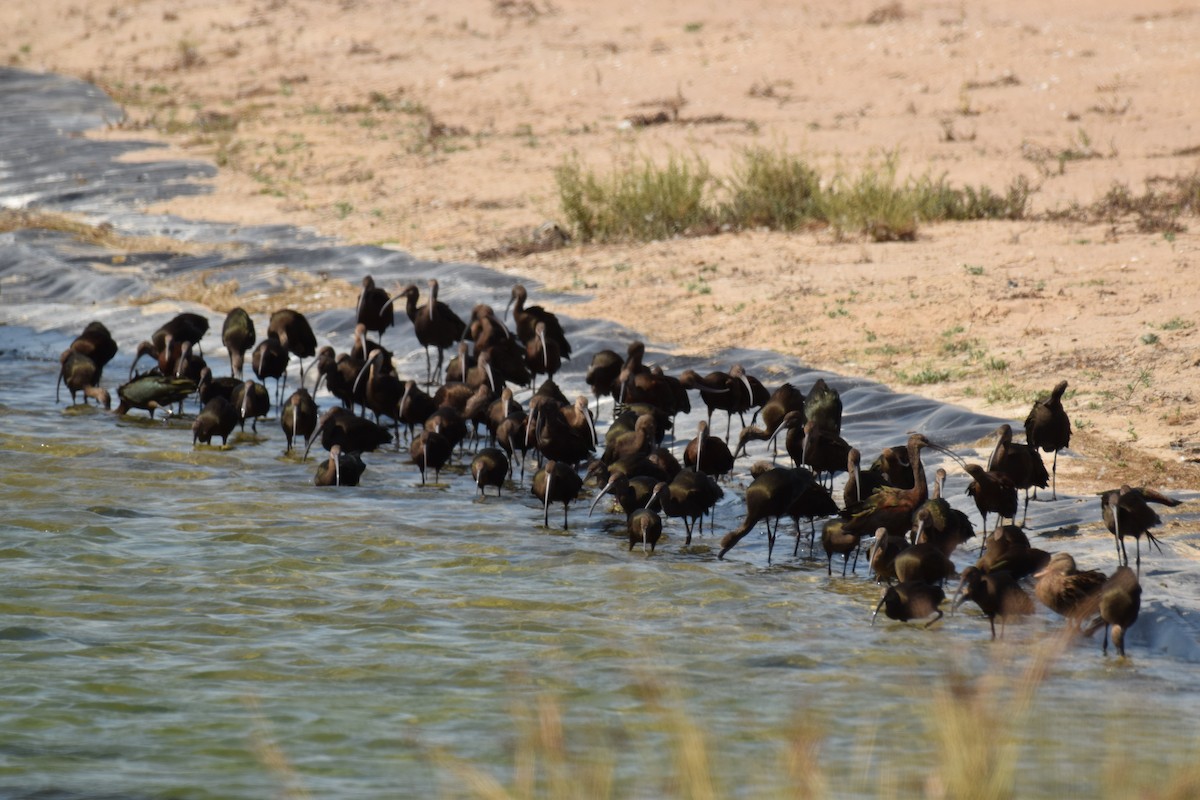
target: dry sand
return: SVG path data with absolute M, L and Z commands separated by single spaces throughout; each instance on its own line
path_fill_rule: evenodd
M 1117 182 L 1140 194 L 1150 177 L 1191 175 L 1200 165 L 1200 116 L 1195 88 L 1200 77 L 1200 13 L 1174 0 L 980 3 L 611 2 L 479 0 L 398 3 L 390 0 L 43 0 L 0 7 L 1 56 L 12 65 L 96 80 L 127 108 L 127 121 L 95 136 L 158 140 L 170 146 L 144 156 L 210 159 L 221 167 L 210 194 L 176 199 L 153 211 L 247 223 L 292 223 L 352 242 L 386 243 L 430 259 L 477 261 L 480 253 L 525 238 L 542 221 L 561 219 L 553 169 L 572 157 L 604 173 L 632 158 L 702 157 L 720 175 L 744 147 L 787 148 L 827 172 L 858 169 L 894 151 L 903 171 L 1002 189 L 1019 175 L 1035 184 L 1034 213 L 1096 202 Z M 623 246 L 578 246 L 490 263 L 581 298 L 560 312 L 615 319 L 682 353 L 707 353 L 736 343 L 795 354 L 810 364 L 1021 421 L 1033 397 L 1066 377 L 1079 457 L 1060 465 L 1060 485 L 1083 493 L 1129 483 L 1196 489 L 1200 423 L 1196 410 L 1197 234 L 1141 233 L 1133 217 L 1092 224 L 1032 221 L 925 225 L 914 243 L 875 244 L 818 230 L 800 234 L 750 232 Z M 626 119 L 663 112 L 670 122 L 630 127 Z M 347 284 L 325 295 L 348 306 L 357 290 Z

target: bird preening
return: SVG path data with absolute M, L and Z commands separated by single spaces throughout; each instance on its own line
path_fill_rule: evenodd
M 531 305 L 525 285 L 513 285 L 502 316 L 486 302 L 474 304 L 467 323 L 446 303 L 439 279 L 428 279 L 424 304 L 416 282 L 389 293 L 368 274 L 344 325 L 353 330 L 346 353 L 322 343 L 306 315 L 291 307 L 275 310 L 260 329 L 244 307 L 231 308 L 223 320 L 221 342 L 228 352 L 229 374 L 215 377 L 200 348 L 210 320 L 196 313 L 178 314 L 136 348 L 116 413 L 138 410 L 178 417 L 187 399 L 200 397 L 191 427 L 193 446 L 228 442 L 235 429 L 274 415 L 285 440 L 284 460 L 304 463 L 317 441 L 327 452 L 308 481 L 322 487 L 383 486 L 401 463 L 416 471 L 425 492 L 442 491 L 468 479 L 479 504 L 533 497 L 544 528 L 551 528 L 551 505 L 562 504 L 561 530 L 570 532 L 570 506 L 591 496 L 589 518 L 604 496 L 615 500 L 623 543 L 649 557 L 666 540 L 677 558 L 703 557 L 714 549 L 719 562 L 758 528 L 766 537 L 765 562 L 771 568 L 780 522 L 790 517 L 795 541 L 792 559 L 825 560 L 827 581 L 877 580 L 882 585 L 870 617 L 935 625 L 948 598 L 952 612 L 970 600 L 988 620 L 992 638 L 1002 640 L 1008 624 L 1036 612 L 1033 596 L 1077 634 L 1104 629 L 1121 656 L 1141 606 L 1140 541 L 1163 551 L 1156 529 L 1164 523 L 1152 506 L 1173 507 L 1181 502 L 1153 488 L 1124 486 L 1101 493 L 1098 520 L 1114 537 L 1119 563 L 1113 574 L 1079 566 L 1073 554 L 1035 548 L 1027 533 L 1030 494 L 1048 486 L 1056 500 L 1057 457 L 1071 443 L 1065 380 L 1033 405 L 1024 424 L 1025 442 L 1015 440 L 1012 423 L 1000 425 L 987 463 L 975 463 L 923 433 L 910 431 L 876 451 L 854 441 L 854 394 L 843 395 L 828 375 L 808 383 L 792 376 L 772 389 L 741 362 L 721 369 L 671 371 L 649 357 L 644 342 L 613 343 L 585 356 L 586 378 L 569 368 L 574 350 L 564 321 L 542 305 Z M 74 403 L 112 405 L 102 377 L 119 348 L 105 325 L 93 321 L 61 355 L 55 397 L 65 384 Z M 426 354 L 424 382 L 404 367 L 405 334 Z M 702 410 L 692 439 L 676 438 L 677 415 L 691 413 L 694 401 Z M 981 533 L 978 560 L 968 562 L 965 549 L 977 533 L 971 514 L 952 501 L 973 503 Z M 589 391 L 571 402 L 559 384 L 564 377 Z M 395 331 L 395 300 L 401 299 L 412 326 Z M 765 447 L 772 458 L 739 470 L 754 449 Z M 294 355 L 298 360 L 299 387 L 284 397 Z M 305 386 L 306 358 L 319 374 L 311 389 Z M 725 412 L 725 430 L 713 432 L 713 411 Z M 1134 567 L 1129 567 L 1125 538 L 1135 538 Z M 870 579 L 855 575 L 863 549 Z M 742 426 L 734 447 L 729 447 L 735 415 Z M 925 461 L 938 462 L 931 485 Z M 136 368 L 145 356 L 153 363 L 145 373 Z M 612 415 L 601 415 L 602 402 L 612 402 Z M 261 441 L 242 435 L 234 446 Z M 254 378 L 243 375 L 247 353 Z M 1049 471 L 1041 453 L 1053 453 Z M 759 557 L 743 545 L 744 559 Z M 443 371 L 445 349 L 454 355 Z

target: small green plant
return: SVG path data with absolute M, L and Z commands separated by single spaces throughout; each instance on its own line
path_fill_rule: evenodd
M 560 203 L 565 217 L 582 242 L 642 241 L 660 239 L 712 230 L 715 222 L 712 210 L 703 202 L 709 175 L 707 163 L 698 158 L 692 160 L 673 155 L 665 168 L 646 160 L 637 165 L 602 176 L 585 169 L 577 160 L 564 163 L 555 170 Z
M 897 376 L 902 382 L 912 385 L 928 385 L 946 382 L 952 378 L 952 372 L 948 369 L 940 369 L 931 365 L 926 365 L 914 372 L 902 370 L 897 370 Z
M 1164 331 L 1170 331 L 1187 330 L 1193 328 L 1196 323 L 1177 316 L 1157 326 Z
M 985 391 L 984 396 L 985 400 L 991 404 L 1010 404 L 1022 400 L 1022 394 L 1013 383 L 1007 381 L 1002 383 L 996 382 L 991 382 Z
M 1151 332 L 1143 334 L 1140 338 L 1141 342 L 1146 345 L 1154 345 L 1158 344 L 1160 340 L 1157 334 Z
M 979 276 L 984 274 L 984 267 L 979 265 L 964 264 L 963 268 L 966 274 L 973 276 Z
M 796 157 L 762 148 L 744 150 L 735 166 L 732 177 L 725 183 L 730 197 L 722 209 L 722 219 L 739 229 L 765 227 L 775 230 L 794 230 L 822 220 L 820 180 L 815 170 Z
M 334 207 L 339 219 L 344 219 L 354 211 L 354 207 L 351 203 L 344 201 L 340 201 L 334 204 Z

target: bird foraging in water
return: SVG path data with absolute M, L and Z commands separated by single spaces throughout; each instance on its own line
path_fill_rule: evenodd
M 1111 627 L 1113 644 L 1120 656 L 1125 657 L 1124 639 L 1126 631 L 1136 622 L 1139 613 L 1142 590 L 1137 575 L 1126 566 L 1121 566 L 1107 579 L 1098 592 L 1100 617 L 1085 631 L 1089 635 L 1102 625 L 1106 628 L 1102 652 L 1107 653 L 1109 631 Z
M 629 538 L 629 550 L 633 550 L 634 546 L 640 543 L 644 553 L 649 546 L 649 551 L 653 552 L 661 536 L 662 530 L 662 520 L 658 513 L 647 508 L 639 508 L 632 511 L 628 516 L 627 523 Z
M 328 459 L 319 466 L 314 477 L 314 485 L 319 486 L 358 486 L 366 466 L 357 453 L 349 453 L 343 452 L 341 446 L 335 445 L 330 449 Z
M 56 383 L 56 402 L 58 402 L 58 389 L 60 384 L 65 384 L 71 393 L 72 405 L 76 402 L 76 392 L 83 392 L 85 406 L 89 397 L 94 399 L 106 409 L 111 409 L 111 399 L 108 391 L 98 385 L 103 369 L 90 357 L 70 348 L 62 353 L 59 377 Z
M 481 496 L 485 496 L 485 486 L 493 486 L 496 490 L 499 497 L 502 487 L 510 468 L 510 461 L 504 451 L 496 447 L 484 447 L 474 457 L 470 465 L 470 471 Z
M 564 530 L 568 530 L 568 504 L 577 499 L 583 483 L 581 478 L 569 465 L 550 459 L 545 463 L 544 467 L 535 474 L 532 482 L 531 494 L 544 502 L 544 526 L 548 528 L 548 509 L 551 502 L 562 502 L 564 509 Z
M 1027 443 L 1044 451 L 1054 453 L 1051 476 L 1052 496 L 1056 500 L 1056 468 L 1058 451 L 1069 446 L 1071 434 L 1070 420 L 1062 405 L 1062 398 L 1069 384 L 1064 379 L 1055 386 L 1048 398 L 1035 401 L 1024 423 Z
M 1072 628 L 1079 628 L 1084 620 L 1096 612 L 1099 601 L 1098 594 L 1107 577 L 1099 570 L 1079 570 L 1073 557 L 1069 553 L 1059 552 L 1053 555 L 1048 565 L 1036 574 L 1035 597 L 1053 611 L 1067 618 Z
M 169 416 L 171 407 L 196 391 L 197 384 L 189 378 L 179 378 L 160 375 L 148 374 L 137 377 L 118 388 L 117 392 L 121 402 L 113 413 L 123 415 L 135 408 L 148 410 L 152 419 L 156 410 L 161 409 Z
M 295 391 L 284 404 L 280 417 L 280 423 L 287 441 L 286 453 L 291 451 L 297 438 L 305 442 L 316 428 L 318 420 L 318 409 L 308 389 L 300 388 Z
M 945 598 L 944 590 L 940 587 L 919 581 L 905 581 L 885 588 L 872 616 L 872 626 L 880 609 L 883 608 L 886 616 L 891 619 L 904 622 L 914 619 L 923 619 L 933 614 L 937 614 L 922 626 L 928 628 L 944 616 L 939 606 Z
M 956 609 L 969 599 L 975 602 L 989 620 L 993 640 L 996 640 L 995 617 L 1001 616 L 1002 628 L 1010 616 L 1028 615 L 1035 612 L 1032 600 L 1011 574 L 1003 570 L 985 573 L 977 567 L 972 566 L 965 569 L 959 586 L 954 596 L 952 610 Z
M 1161 517 L 1147 504 L 1154 503 L 1172 507 L 1180 505 L 1181 501 L 1171 498 L 1152 488 L 1123 486 L 1101 493 L 1102 516 L 1106 527 L 1116 538 L 1119 565 L 1128 566 L 1128 560 L 1124 542 L 1124 536 L 1134 536 L 1136 545 L 1136 570 L 1140 577 L 1140 539 L 1143 534 L 1161 553 L 1161 546 L 1157 538 L 1150 532 L 1150 528 L 1161 524 Z
M 244 354 L 254 346 L 256 339 L 256 333 L 253 321 L 249 314 L 242 307 L 236 307 L 229 311 L 224 321 L 222 331 L 222 341 L 229 354 L 232 375 L 239 379 L 243 378 L 244 370 Z
M 770 563 L 780 517 L 786 515 L 794 502 L 801 496 L 806 488 L 814 483 L 814 476 L 807 469 L 774 467 L 757 476 L 745 492 L 746 515 L 739 527 L 726 534 L 722 540 L 718 558 L 723 559 L 726 553 L 731 549 L 761 521 L 765 520 L 768 539 L 768 563 Z M 770 524 L 773 518 L 776 524 Z
M 227 444 L 227 438 L 237 425 L 239 420 L 238 409 L 225 397 L 218 395 L 210 400 L 197 416 L 193 423 L 193 446 L 197 443 L 210 444 L 213 436 L 219 436 L 223 445 Z

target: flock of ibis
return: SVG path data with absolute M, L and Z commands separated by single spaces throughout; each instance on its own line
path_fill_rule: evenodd
M 313 478 L 318 486 L 355 486 L 366 468 L 362 454 L 400 443 L 402 425 L 422 483 L 471 447 L 470 474 L 479 494 L 524 482 L 526 461 L 537 465 L 529 489 L 542 505 L 544 525 L 549 526 L 550 505 L 562 503 L 565 529 L 570 506 L 589 485 L 597 488 L 588 515 L 607 496 L 626 517 L 630 546 L 652 553 L 663 532 L 663 517 L 682 520 L 686 548 L 724 494 L 737 459 L 755 442 L 768 441 L 773 459 L 754 463 L 744 497 L 745 517 L 720 540 L 720 559 L 762 522 L 771 560 L 780 519 L 791 517 L 799 557 L 802 518 L 807 521 L 810 557 L 818 541 L 815 519 L 825 520 L 819 537 L 831 576 L 834 554 L 853 572 L 864 542 L 871 574 L 885 586 L 875 611 L 897 621 L 924 620 L 927 627 L 941 618 L 947 579 L 959 578 L 951 609 L 971 599 L 992 625 L 1035 610 L 1024 582 L 1033 579 L 1033 595 L 1077 630 L 1105 629 L 1104 652 L 1111 628 L 1114 647 L 1124 656 L 1124 632 L 1136 621 L 1140 605 L 1140 540 L 1159 545 L 1151 529 L 1162 522 L 1150 504 L 1174 506 L 1180 502 L 1150 488 L 1123 486 L 1100 494 L 1101 518 L 1115 538 L 1119 566 L 1111 575 L 1078 568 L 1072 555 L 1033 548 L 1024 530 L 1031 490 L 1056 486 L 1057 453 L 1069 445 L 1072 426 L 1063 405 L 1066 380 L 1034 404 L 1025 422 L 1025 442 L 1015 442 L 1011 425 L 1002 425 L 987 465 L 970 463 L 918 432 L 882 452 L 864 469 L 864 455 L 841 437 L 842 404 L 839 392 L 820 379 L 805 393 L 786 382 L 772 391 L 737 364 L 727 372 L 669 374 L 645 363 L 642 343 L 629 343 L 624 355 L 608 349 L 593 354 L 586 378 L 598 410 L 584 394 L 571 403 L 552 379 L 573 352 L 557 316 L 539 306 L 528 306 L 526 288 L 517 284 L 502 318 L 487 304 L 476 305 L 466 321 L 438 298 L 438 281 L 430 280 L 425 304 L 415 284 L 391 296 L 366 276 L 358 299 L 354 345 L 348 353 L 321 346 L 303 313 L 288 308 L 273 312 L 261 341 L 250 314 L 238 307 L 229 312 L 221 329 L 231 374 L 215 378 L 199 349 L 210 323 L 202 314 L 180 313 L 138 346 L 115 412 L 182 413 L 184 401 L 197 394 L 200 406 L 192 424 L 193 447 L 221 440 L 276 410 L 288 452 L 304 444 L 303 461 L 316 441 L 328 452 Z M 63 352 L 58 380 L 72 395 L 111 408 L 111 396 L 101 385 L 103 370 L 119 349 L 104 324 L 93 322 Z M 965 471 L 983 532 L 979 559 L 959 573 L 950 556 L 976 534 L 972 520 L 942 497 L 947 471 L 938 468 L 931 489 L 921 458 L 926 449 L 947 455 Z M 394 302 L 401 297 L 415 337 L 426 353 L 426 379 L 401 378 L 381 338 L 395 322 Z M 679 457 L 662 444 L 680 412 L 689 412 L 696 396 L 708 411 Z M 601 396 L 613 398 L 613 417 L 602 439 L 596 429 Z M 299 387 L 284 398 L 291 357 L 299 358 Z M 321 414 L 315 397 L 323 385 L 338 404 Z M 716 411 L 726 413 L 725 437 L 712 433 Z M 1124 538 L 1136 540 L 1135 569 L 1129 569 Z M 737 442 L 729 448 L 733 415 L 744 421 Z M 792 466 L 777 466 L 780 434 Z M 315 367 L 318 375 L 311 391 L 305 388 L 306 374 Z M 833 476 L 848 474 L 836 500 Z M 147 372 L 135 372 L 144 357 L 155 363 Z M 1041 452 L 1054 453 L 1047 472 Z M 254 377 L 244 376 L 247 351 Z M 513 390 L 530 395 L 519 403 Z M 1024 492 L 1020 526 L 1015 522 Z M 454 353 L 443 371 L 446 350 Z

